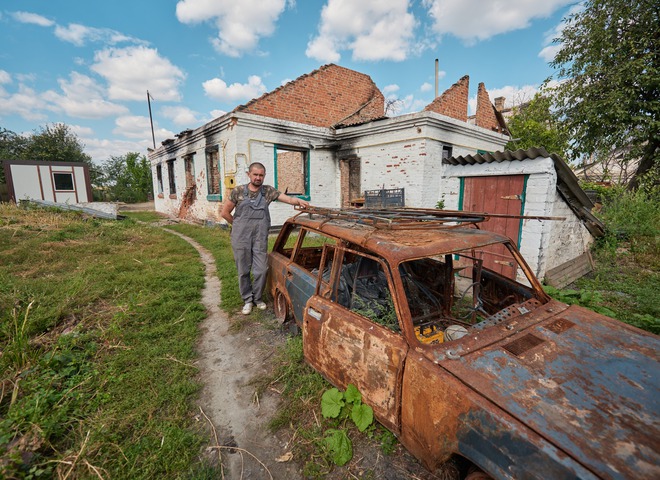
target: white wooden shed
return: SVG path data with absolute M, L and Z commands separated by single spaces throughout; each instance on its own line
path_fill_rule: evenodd
M 556 154 L 550 154 L 542 148 L 531 148 L 527 150 L 508 151 L 444 158 L 440 194 L 446 209 L 451 209 L 509 215 L 513 217 L 559 217 L 563 220 L 544 220 L 513 218 L 494 218 L 483 224 L 482 228 L 506 235 L 512 238 L 536 275 L 547 283 L 561 288 L 593 269 L 589 248 L 595 237 L 603 235 L 604 226 L 590 211 L 595 206 L 580 187 L 576 176 L 567 164 Z M 506 265 L 507 259 L 502 257 L 501 264 Z
M 8 190 L 9 200 L 13 202 L 18 202 L 22 200 L 39 200 L 65 204 L 76 204 L 92 202 L 92 191 L 88 165 L 78 162 L 53 162 L 39 161 L 5 160 L 3 163 Z

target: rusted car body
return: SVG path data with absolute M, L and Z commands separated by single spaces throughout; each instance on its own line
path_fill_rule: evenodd
M 355 383 L 379 420 L 432 472 L 452 456 L 462 456 L 497 479 L 660 478 L 659 382 L 658 337 L 581 307 L 569 306 L 548 297 L 510 239 L 476 228 L 479 219 L 465 214 L 420 210 L 341 212 L 302 212 L 285 223 L 269 257 L 270 285 L 277 315 L 282 321 L 292 317 L 302 328 L 305 360 L 339 389 Z

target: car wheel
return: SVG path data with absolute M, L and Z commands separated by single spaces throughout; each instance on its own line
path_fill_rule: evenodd
M 275 294 L 274 303 L 274 310 L 277 321 L 281 324 L 285 322 L 290 319 L 291 311 L 286 298 L 284 294 L 280 290 L 276 290 Z

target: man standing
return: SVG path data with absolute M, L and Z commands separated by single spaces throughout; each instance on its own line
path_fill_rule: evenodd
M 263 164 L 256 162 L 249 165 L 248 174 L 250 183 L 234 188 L 229 197 L 224 203 L 221 215 L 228 223 L 232 224 L 231 242 L 238 273 L 240 293 L 244 302 L 242 314 L 247 315 L 251 313 L 253 304 L 262 310 L 266 310 L 266 304 L 261 300 L 266 281 L 267 267 L 267 256 L 268 234 L 271 221 L 268 207 L 272 201 L 277 200 L 291 205 L 308 206 L 308 202 L 296 197 L 291 197 L 278 191 L 271 186 L 263 184 L 265 176 L 265 168 Z M 251 271 L 254 278 L 254 283 L 250 277 Z

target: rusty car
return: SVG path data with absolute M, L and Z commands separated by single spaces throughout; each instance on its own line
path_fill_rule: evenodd
M 468 461 L 495 479 L 660 478 L 659 370 L 657 336 L 579 306 L 564 304 L 548 296 L 510 238 L 485 230 L 488 215 L 423 209 L 357 209 L 337 210 L 308 207 L 285 222 L 269 255 L 269 287 L 279 321 L 293 320 L 301 327 L 305 360 L 335 386 L 344 389 L 350 384 L 356 385 L 378 419 L 431 472 L 453 457 Z

